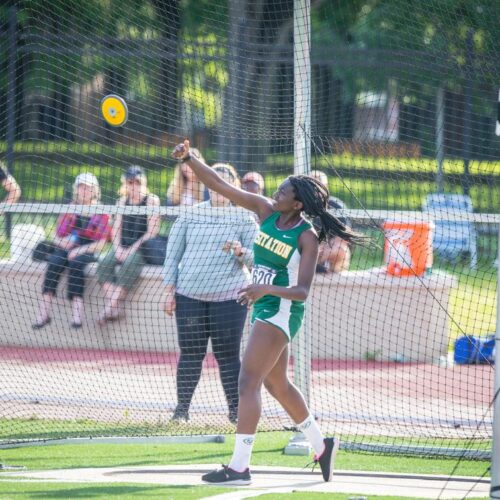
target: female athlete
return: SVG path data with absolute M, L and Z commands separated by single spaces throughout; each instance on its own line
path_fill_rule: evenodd
M 260 221 L 260 230 L 254 243 L 253 283 L 240 291 L 238 301 L 253 307 L 251 334 L 243 357 L 239 378 L 239 403 L 235 446 L 232 458 L 228 465 L 204 475 L 202 479 L 208 483 L 242 485 L 251 484 L 249 464 L 256 431 L 261 413 L 261 388 L 263 384 L 273 397 L 280 403 L 310 442 L 315 452 L 315 462 L 319 463 L 325 481 L 330 481 L 339 441 L 332 437 L 325 438 L 309 410 L 301 393 L 287 377 L 289 343 L 300 329 L 304 315 L 305 304 L 315 272 L 319 242 L 338 236 L 347 241 L 362 241 L 364 237 L 354 232 L 327 211 L 329 193 L 327 187 L 312 177 L 301 175 L 288 177 L 279 187 L 272 200 L 260 195 L 243 191 L 222 179 L 216 172 L 190 152 L 188 140 L 175 148 L 172 154 L 174 158 L 187 164 L 208 189 L 218 192 L 235 204 L 256 213 Z M 318 221 L 316 230 L 309 220 Z

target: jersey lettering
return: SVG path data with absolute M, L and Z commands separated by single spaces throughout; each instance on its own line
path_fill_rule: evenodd
M 291 246 L 260 231 L 255 241 L 255 244 L 264 248 L 270 251 L 275 254 L 280 256 L 285 259 L 289 257 L 294 247 Z

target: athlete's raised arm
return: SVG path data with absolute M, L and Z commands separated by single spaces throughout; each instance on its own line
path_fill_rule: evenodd
M 189 142 L 186 138 L 184 142 L 176 146 L 172 154 L 172 157 L 185 163 L 190 167 L 202 183 L 208 188 L 219 193 L 237 205 L 243 207 L 256 213 L 260 220 L 264 220 L 274 211 L 271 200 L 263 196 L 247 192 L 230 184 L 223 179 L 210 167 L 194 155 L 190 153 Z

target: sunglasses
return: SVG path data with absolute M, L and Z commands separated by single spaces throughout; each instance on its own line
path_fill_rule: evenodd
M 214 169 L 217 172 L 222 173 L 227 175 L 234 181 L 236 178 L 232 171 L 226 167 L 218 167 Z

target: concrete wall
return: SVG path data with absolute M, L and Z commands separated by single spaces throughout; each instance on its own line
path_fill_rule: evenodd
M 368 271 L 352 272 L 328 276 L 316 275 L 310 303 L 312 319 L 311 341 L 313 358 L 325 359 L 364 359 L 372 356 L 382 360 L 434 361 L 447 351 L 448 337 L 448 321 L 446 313 L 450 288 L 456 285 L 456 280 L 448 274 L 436 273 L 427 278 L 395 278 L 378 269 Z M 30 327 L 35 320 L 45 267 L 44 263 L 27 263 L 3 261 L 0 265 L 0 345 L 102 349 L 172 352 L 177 350 L 175 321 L 162 311 L 163 287 L 160 267 L 146 267 L 139 285 L 127 303 L 127 319 L 100 328 L 96 321 L 103 302 L 95 277 L 95 266 L 90 266 L 86 296 L 86 317 L 83 328 L 76 330 L 70 327 L 71 317 L 70 304 L 65 298 L 66 283 L 64 278 L 54 305 L 53 322 L 43 329 L 35 331 Z
M 337 275 L 316 277 L 312 295 L 312 347 L 313 357 L 329 359 L 365 359 L 369 356 L 379 360 L 419 361 L 432 362 L 447 353 L 449 324 L 447 313 L 450 289 L 458 284 L 452 275 L 437 272 L 426 278 L 400 278 L 388 275 L 383 269 L 378 268 L 366 271 L 348 272 Z

